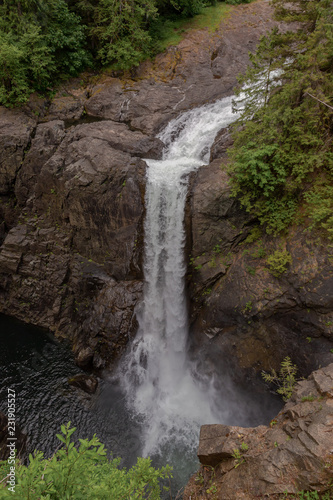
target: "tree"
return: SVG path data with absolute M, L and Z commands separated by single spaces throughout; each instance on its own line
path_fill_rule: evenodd
M 60 75 L 75 75 L 89 63 L 89 57 L 84 47 L 85 39 L 84 27 L 80 25 L 80 19 L 75 14 L 70 12 L 64 0 L 23 0 L 19 2 L 12 0 L 4 0 L 0 5 L 0 59 L 2 63 L 0 69 L 0 104 L 17 104 L 25 101 L 33 90 L 44 90 Z
M 121 69 L 126 69 L 139 64 L 142 59 L 150 54 L 151 38 L 147 30 L 148 22 L 156 17 L 157 11 L 154 0 L 100 0 L 98 5 L 95 10 L 95 25 L 91 30 L 91 34 L 96 37 L 99 46 L 98 57 L 103 64 L 115 63 Z
M 310 193 L 324 193 L 321 186 L 333 183 L 332 127 L 333 121 L 332 109 L 313 98 L 310 94 L 325 103 L 332 105 L 333 87 L 333 49 L 332 10 L 328 0 L 311 1 L 297 0 L 290 1 L 274 0 L 277 17 L 283 21 L 300 23 L 298 28 L 282 33 L 275 29 L 261 41 L 256 54 L 252 58 L 252 65 L 241 79 L 238 94 L 244 93 L 243 110 L 240 118 L 235 125 L 235 144 L 231 153 L 232 165 L 230 171 L 232 176 L 233 192 L 238 195 L 246 208 L 255 212 L 262 223 L 266 224 L 267 232 L 277 232 L 288 226 L 294 219 L 298 206 L 311 203 Z M 327 223 L 329 214 L 323 222 Z

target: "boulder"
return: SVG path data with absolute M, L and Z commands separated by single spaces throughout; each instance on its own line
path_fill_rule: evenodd
M 98 386 L 98 382 L 97 378 L 92 375 L 80 374 L 78 374 L 71 377 L 68 380 L 69 385 L 80 389 L 89 394 L 94 394 L 96 391 Z

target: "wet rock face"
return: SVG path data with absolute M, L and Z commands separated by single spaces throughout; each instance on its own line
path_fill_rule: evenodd
M 292 228 L 287 237 L 276 238 L 266 235 L 256 220 L 243 210 L 235 199 L 231 197 L 225 150 L 230 141 L 227 131 L 221 131 L 212 148 L 213 156 L 220 155 L 207 166 L 201 167 L 192 181 L 188 205 L 188 241 L 189 255 L 188 288 L 191 300 L 191 336 L 194 350 L 201 349 L 204 344 L 209 352 L 220 352 L 220 359 L 225 359 L 236 368 L 235 373 L 242 377 L 246 374 L 252 376 L 262 370 L 278 369 L 284 357 L 290 356 L 302 375 L 308 375 L 313 370 L 332 361 L 333 331 L 332 299 L 333 281 L 333 270 L 332 257 L 324 241 L 307 236 L 300 227 Z M 275 252 L 288 252 L 292 261 L 286 265 L 284 272 L 277 276 L 266 259 Z
M 260 497 L 281 498 L 285 493 L 294 494 L 302 490 L 324 492 L 330 490 L 333 471 L 333 363 L 326 367 L 314 372 L 308 379 L 298 383 L 292 397 L 268 427 L 245 428 L 219 425 L 206 425 L 201 427 L 198 457 L 203 466 L 195 476 L 203 478 L 199 484 L 194 475 L 185 489 L 184 500 L 191 498 L 204 498 L 201 494 L 209 486 L 215 485 L 217 497 L 228 500 L 245 499 L 249 500 Z

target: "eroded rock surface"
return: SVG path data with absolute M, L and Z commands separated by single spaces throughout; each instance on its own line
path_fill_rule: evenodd
M 309 378 L 298 383 L 292 397 L 269 426 L 260 426 L 256 428 L 246 428 L 218 425 L 206 425 L 201 428 L 198 456 L 202 466 L 199 472 L 192 477 L 185 490 L 184 500 L 193 500 L 215 498 L 230 500 L 264 498 L 286 498 L 285 494 L 294 494 L 302 490 L 323 492 L 330 491 L 333 471 L 333 363 L 326 367 L 314 372 Z
M 205 30 L 189 33 L 177 47 L 171 47 L 152 61 L 147 61 L 132 73 L 119 78 L 102 76 L 83 89 L 79 80 L 65 86 L 51 102 L 34 95 L 21 111 L 0 109 L 0 311 L 37 325 L 51 329 L 58 335 L 71 339 L 78 365 L 99 370 L 111 365 L 123 351 L 129 338 L 136 332 L 135 307 L 142 296 L 142 257 L 146 158 L 160 158 L 163 145 L 154 135 L 168 120 L 182 111 L 230 94 L 239 71 L 244 71 L 249 61 L 248 50 L 253 50 L 261 35 L 275 24 L 271 18 L 272 10 L 266 1 L 231 8 L 231 15 L 214 35 Z
M 230 141 L 227 131 L 222 131 L 212 148 L 213 156 L 220 155 L 208 165 L 200 168 L 192 180 L 188 206 L 188 234 L 190 258 L 189 263 L 188 284 L 191 301 L 191 336 L 194 348 L 201 352 L 204 345 L 209 353 L 220 353 L 221 360 L 225 360 L 234 367 L 235 376 L 253 375 L 263 370 L 278 369 L 284 357 L 290 356 L 297 365 L 301 375 L 306 376 L 321 365 L 332 362 L 333 324 L 332 304 L 333 278 L 333 253 L 323 240 L 313 234 L 309 238 L 301 226 L 292 228 L 286 237 L 273 237 L 264 233 L 257 221 L 241 208 L 236 199 L 231 197 L 225 150 Z M 289 252 L 292 261 L 286 265 L 284 272 L 277 276 L 266 260 L 276 252 Z

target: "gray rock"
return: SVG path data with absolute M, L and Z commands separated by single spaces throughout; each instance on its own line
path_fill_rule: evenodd
M 310 378 L 299 383 L 296 387 L 292 398 L 271 423 L 270 427 L 245 428 L 216 425 L 206 425 L 201 428 L 198 456 L 203 467 L 190 481 L 185 489 L 184 500 L 191 498 L 201 498 L 201 494 L 209 487 L 215 486 L 217 497 L 228 500 L 249 499 L 270 496 L 278 499 L 283 494 L 294 494 L 300 490 L 326 492 L 330 487 L 333 470 L 333 434 L 332 430 L 333 420 L 332 390 L 333 386 L 333 364 L 332 364 L 313 373 Z M 199 475 L 203 478 L 202 482 L 196 482 L 195 478 Z M 203 466 L 207 465 L 214 467 L 214 471 Z M 304 394 L 312 397 L 306 399 Z

